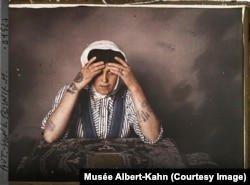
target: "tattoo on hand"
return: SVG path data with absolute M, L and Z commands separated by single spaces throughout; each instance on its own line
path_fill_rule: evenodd
M 72 93 L 70 94 L 74 94 L 77 89 L 77 88 L 74 82 L 72 82 L 67 90 L 67 92 Z
M 79 83 L 83 80 L 83 76 L 82 72 L 78 72 L 78 73 L 74 79 L 74 82 Z
M 55 127 L 54 123 L 49 119 L 48 122 L 48 128 L 50 132 L 53 132 Z

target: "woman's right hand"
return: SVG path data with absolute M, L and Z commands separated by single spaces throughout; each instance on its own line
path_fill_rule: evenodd
M 78 72 L 73 81 L 70 85 L 68 91 L 69 92 L 73 94 L 77 91 L 79 91 L 88 85 L 92 80 L 92 79 L 100 73 L 101 73 L 105 66 L 103 61 L 100 61 L 96 62 L 96 57 L 93 57 L 87 62 L 85 66 L 83 66 L 79 72 Z

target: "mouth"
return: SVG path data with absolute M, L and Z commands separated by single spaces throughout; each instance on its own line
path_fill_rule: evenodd
M 102 94 L 106 94 L 105 95 L 109 93 L 110 90 L 108 85 L 99 85 L 99 87 L 97 91 Z
M 99 87 L 102 89 L 108 89 L 109 87 L 109 85 L 100 85 Z
M 106 84 L 102 84 L 98 86 L 102 87 L 108 87 L 110 85 Z

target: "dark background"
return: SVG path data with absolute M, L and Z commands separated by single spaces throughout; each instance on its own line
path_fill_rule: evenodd
M 244 77 L 242 13 L 242 8 L 142 8 L 134 7 L 130 8 L 92 7 L 75 7 L 73 8 L 61 8 L 23 9 L 9 8 L 10 47 L 9 55 L 10 89 L 10 154 L 11 168 L 13 168 L 23 154 L 30 151 L 34 141 L 41 138 L 40 125 L 43 118 L 50 108 L 56 94 L 61 87 L 70 82 L 81 67 L 80 58 L 83 49 L 90 43 L 96 40 L 106 39 L 116 42 L 125 53 L 154 110 L 164 123 L 165 137 L 173 138 L 184 153 L 207 152 L 221 168 L 244 168 L 244 88 L 243 83 Z

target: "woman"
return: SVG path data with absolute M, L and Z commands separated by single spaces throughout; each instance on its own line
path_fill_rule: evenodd
M 105 40 L 92 42 L 83 52 L 81 58 L 82 67 L 70 85 L 65 85 L 59 92 L 56 97 L 52 108 L 43 119 L 41 127 L 44 139 L 48 142 L 53 142 L 63 137 L 66 138 L 72 137 L 81 138 L 99 138 L 103 139 L 110 138 L 124 138 L 129 136 L 132 127 L 137 135 L 146 143 L 154 144 L 163 136 L 163 130 L 161 124 L 152 110 L 139 83 L 136 79 L 131 68 L 127 63 L 127 59 L 123 51 L 113 42 Z

